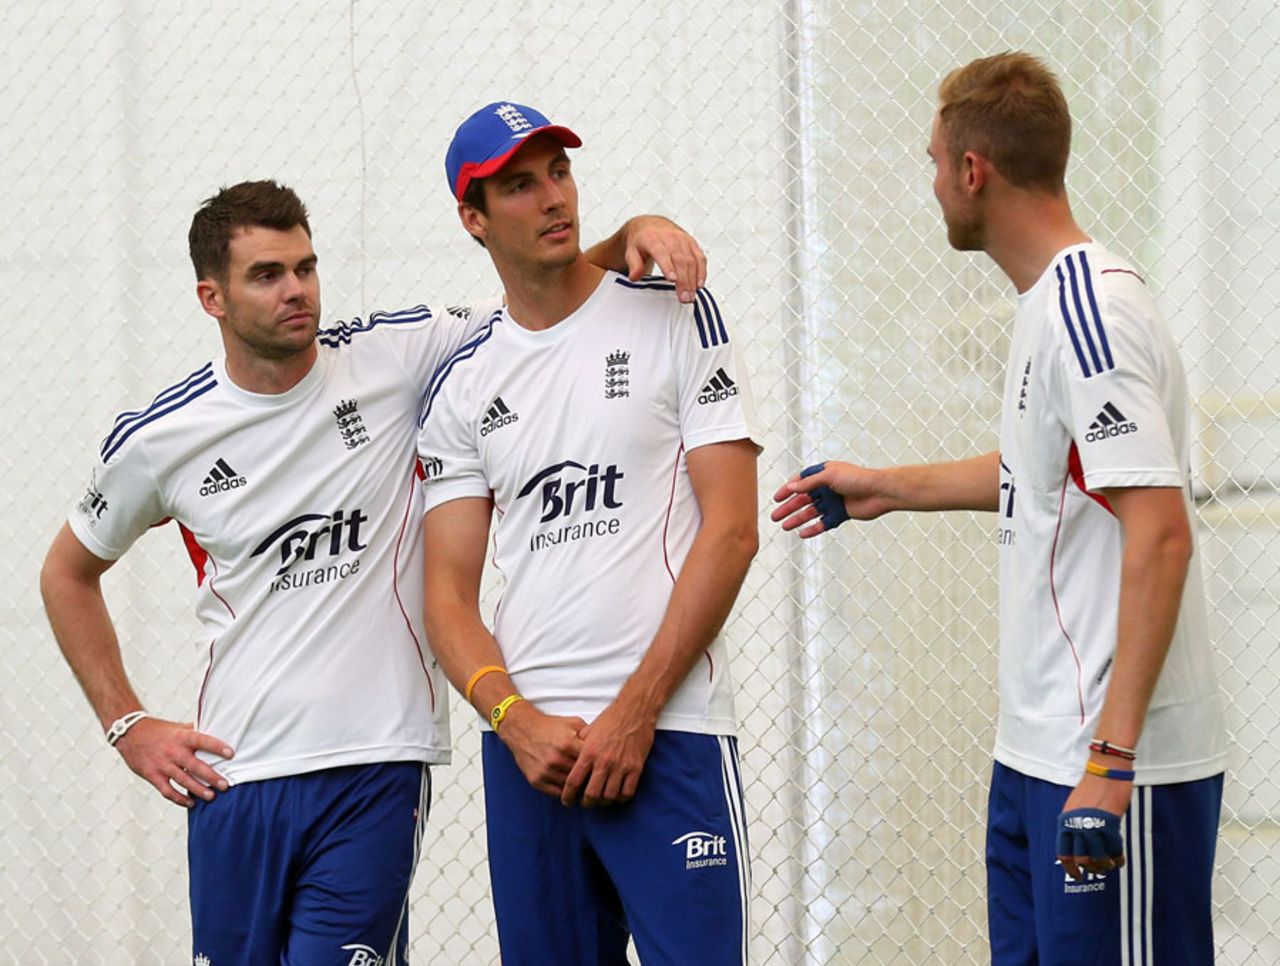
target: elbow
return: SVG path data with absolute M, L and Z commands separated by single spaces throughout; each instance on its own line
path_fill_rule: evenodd
M 1150 560 L 1159 560 L 1170 570 L 1184 575 L 1188 569 L 1194 552 L 1194 542 L 1189 522 L 1184 519 L 1170 524 L 1154 534 L 1150 545 L 1143 551 L 1143 556 Z
M 754 519 L 733 527 L 726 535 L 726 552 L 729 557 L 740 562 L 744 572 L 758 553 L 760 544 L 758 528 Z

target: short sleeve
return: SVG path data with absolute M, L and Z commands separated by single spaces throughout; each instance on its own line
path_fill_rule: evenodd
M 420 305 L 392 312 L 374 311 L 365 322 L 357 319 L 350 323 L 340 323 L 332 329 L 321 333 L 322 342 L 325 338 L 341 341 L 345 333 L 348 339 L 353 331 L 378 329 L 387 335 L 384 343 L 399 360 L 412 384 L 425 388 L 435 372 L 487 322 L 488 318 L 502 307 L 502 297 L 494 297 L 474 304 L 441 308 Z
M 73 533 L 90 552 L 101 559 L 115 560 L 121 557 L 137 539 L 151 527 L 163 522 L 167 518 L 159 489 L 147 463 L 145 447 L 140 440 L 118 450 L 107 460 L 99 460 L 92 471 L 84 494 L 73 508 L 68 521 Z
M 680 306 L 673 332 L 675 362 L 682 437 L 686 451 L 708 444 L 749 438 L 760 448 L 749 381 L 730 327 L 723 318 L 718 302 L 710 291 L 704 288 L 698 290 L 692 307 Z
M 433 393 L 421 419 L 418 442 L 419 459 L 423 474 L 425 501 L 424 513 L 446 502 L 461 498 L 490 496 L 490 486 L 484 473 L 475 432 L 465 415 L 465 408 L 456 396 L 459 381 L 446 380 Z
M 1150 486 L 1182 487 L 1186 468 L 1180 465 L 1168 410 L 1172 373 L 1181 371 L 1178 359 L 1164 357 L 1171 349 L 1153 305 L 1148 308 L 1099 284 L 1088 299 L 1064 300 L 1061 310 L 1065 319 L 1059 350 L 1063 405 L 1061 415 L 1077 448 L 1087 488 Z

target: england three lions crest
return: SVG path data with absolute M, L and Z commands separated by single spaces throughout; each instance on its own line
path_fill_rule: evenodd
M 358 411 L 358 402 L 353 399 L 341 401 L 333 411 L 336 418 L 338 431 L 346 448 L 351 451 L 371 440 L 363 423 L 361 415 Z
M 604 399 L 611 399 L 629 397 L 629 367 L 630 353 L 623 350 L 617 350 L 606 356 L 604 375 Z

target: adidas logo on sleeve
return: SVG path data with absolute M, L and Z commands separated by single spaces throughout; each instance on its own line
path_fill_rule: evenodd
M 480 435 L 483 437 L 503 427 L 517 422 L 519 417 L 517 413 L 509 409 L 499 395 L 493 401 L 482 418 L 480 426 Z
M 736 384 L 721 366 L 701 389 L 697 399 L 698 404 L 706 405 L 724 401 L 739 394 L 739 390 Z
M 206 476 L 199 491 L 200 496 L 209 496 L 247 485 L 247 479 L 235 471 L 225 460 L 220 458 Z
M 1107 402 L 1090 425 L 1085 437 L 1086 442 L 1098 442 L 1128 434 L 1137 431 L 1138 427 L 1136 423 L 1128 420 L 1111 402 Z

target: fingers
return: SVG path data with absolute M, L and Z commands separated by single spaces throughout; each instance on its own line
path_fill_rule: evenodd
M 162 776 L 155 779 L 147 779 L 160 793 L 166 799 L 181 807 L 188 809 L 194 807 L 194 801 L 172 785 L 167 777 Z
M 678 300 L 686 305 L 694 302 L 696 290 L 706 283 L 706 256 L 695 240 L 680 229 L 676 228 L 663 237 L 653 237 L 645 251 L 664 277 L 675 285 Z
M 773 497 L 776 502 L 781 502 L 797 496 L 805 497 L 815 489 L 830 483 L 831 471 L 825 469 L 802 478 L 799 474 L 791 477 L 776 490 Z
M 201 751 L 229 759 L 234 752 L 221 739 L 191 730 L 193 726 L 155 719 L 147 719 L 137 725 L 117 743 L 117 748 L 130 768 L 155 787 L 164 798 L 186 808 L 192 807 L 195 797 L 206 801 L 213 800 L 217 791 L 227 791 L 230 786 L 228 781 L 207 763 L 197 757 L 196 752 Z
M 628 271 L 628 278 L 632 281 L 637 281 L 649 272 L 651 261 L 644 256 L 636 246 L 632 245 L 627 247 L 624 255 Z
M 225 759 L 234 758 L 234 752 L 232 748 L 220 739 L 208 734 L 192 731 L 190 735 L 191 749 L 205 751 Z
M 816 512 L 811 497 L 806 494 L 791 494 L 780 497 L 786 501 L 773 509 L 770 516 L 772 521 L 780 522 L 789 516 L 807 509 L 812 509 Z M 779 491 L 779 495 L 775 495 L 776 500 L 783 492 Z
M 668 279 L 675 282 L 677 294 L 680 301 L 687 304 L 694 301 L 696 290 L 705 284 L 706 276 L 706 255 L 691 236 L 683 235 L 671 251 L 670 259 L 672 275 L 667 275 Z
M 1126 864 L 1126 857 L 1122 854 L 1114 857 L 1096 857 L 1088 855 L 1062 855 L 1058 856 L 1060 863 L 1068 875 L 1074 880 L 1078 881 L 1084 878 L 1084 874 L 1104 875 L 1113 870 L 1121 868 Z
M 771 519 L 775 522 L 779 522 L 784 531 L 790 531 L 812 523 L 813 525 L 801 531 L 801 536 L 808 536 L 823 532 L 825 525 L 821 520 L 818 508 L 807 498 L 802 500 L 798 499 L 777 508 L 771 513 Z
M 592 771 L 586 755 L 580 755 L 565 781 L 560 795 L 561 805 L 570 806 L 576 802 L 585 782 L 589 779 Z

